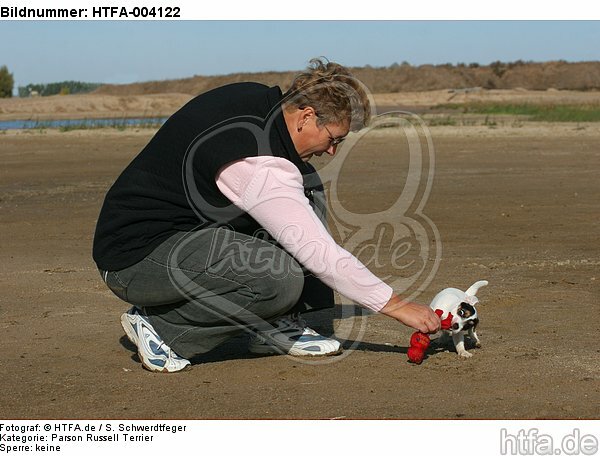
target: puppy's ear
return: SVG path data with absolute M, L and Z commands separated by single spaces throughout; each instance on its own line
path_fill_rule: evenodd
M 479 289 L 480 288 L 488 285 L 488 281 L 486 280 L 480 280 L 482 281 L 478 281 L 466 290 L 465 294 L 469 296 L 475 296 Z

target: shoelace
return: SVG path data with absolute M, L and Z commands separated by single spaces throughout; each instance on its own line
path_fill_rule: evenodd
M 299 313 L 293 313 L 281 318 L 282 320 L 286 320 L 287 325 L 296 329 L 302 333 L 306 333 L 307 332 L 311 334 L 316 334 L 312 329 L 308 328 L 306 321 L 301 317 Z M 264 343 L 268 340 L 259 332 L 254 333 L 254 337 L 258 338 L 258 340 Z
M 307 322 L 303 319 L 299 313 L 290 314 L 289 319 L 293 324 L 297 328 L 302 331 L 302 334 L 315 336 L 319 335 L 318 333 L 308 326 Z
M 165 345 L 165 343 L 163 340 L 158 347 L 158 351 L 159 350 L 165 346 L 165 347 L 163 350 L 166 354 L 167 352 L 168 360 L 177 359 L 177 355 L 171 350 L 169 346 Z
M 297 326 L 301 329 L 305 329 L 307 328 L 307 324 L 305 320 L 301 317 L 300 313 L 291 313 L 289 317 L 290 321 L 291 321 Z
M 165 345 L 164 341 L 160 341 L 162 342 L 158 345 L 157 350 L 159 350 L 163 349 L 164 352 L 166 352 L 169 358 L 171 357 L 170 349 L 164 350 L 163 347 L 163 345 Z
M 161 350 L 161 348 L 167 355 L 169 360 L 170 359 L 172 358 L 172 351 L 169 346 L 165 345 L 165 342 L 161 340 L 161 341 L 159 345 L 157 346 L 157 350 Z M 163 349 L 163 347 L 164 345 L 166 349 Z M 145 323 L 148 324 L 148 322 Z

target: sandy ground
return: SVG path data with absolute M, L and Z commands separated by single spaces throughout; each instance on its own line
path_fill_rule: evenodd
M 138 96 L 119 96 L 86 94 L 63 96 L 58 95 L 46 97 L 20 98 L 0 99 L 0 120 L 38 120 L 71 119 L 116 118 L 129 117 L 159 117 L 168 116 L 192 98 L 189 94 L 161 94 Z
M 63 133 L 50 130 L 0 134 L 0 234 L 3 244 L 0 253 L 0 383 L 3 387 L 0 404 L 2 418 L 375 418 L 597 418 L 600 389 L 599 304 L 600 229 L 599 128 L 594 125 L 523 124 L 520 128 L 436 127 L 431 129 L 435 153 L 435 177 L 424 212 L 436 224 L 443 249 L 436 273 L 416 301 L 426 302 L 446 286 L 465 287 L 482 278 L 491 283 L 480 291 L 480 335 L 483 345 L 469 360 L 460 360 L 450 347 L 435 346 L 422 366 L 407 364 L 405 353 L 411 331 L 392 320 L 378 315 L 339 318 L 339 310 L 308 318 L 315 328 L 325 330 L 333 316 L 338 334 L 346 334 L 346 355 L 325 363 L 311 364 L 284 357 L 253 357 L 246 354 L 245 339 L 237 339 L 196 361 L 192 371 L 173 375 L 152 374 L 142 369 L 119 324 L 119 316 L 128 307 L 105 288 L 91 259 L 91 244 L 96 219 L 104 194 L 122 169 L 151 137 L 152 130 L 92 130 Z M 407 163 L 394 157 L 395 135 L 387 130 L 370 135 L 345 161 L 339 183 L 339 200 L 352 213 L 372 212 L 394 202 Z M 397 277 L 398 271 L 383 263 L 377 272 Z
M 136 117 L 157 117 L 168 116 L 192 98 L 190 94 L 170 93 L 165 94 L 120 96 L 95 94 L 25 98 L 0 99 L 0 120 L 31 120 L 80 119 Z M 560 90 L 533 91 L 523 90 L 482 90 L 474 87 L 474 89 L 453 91 L 441 90 L 422 92 L 405 92 L 373 95 L 374 101 L 379 108 L 378 113 L 391 108 L 422 111 L 436 105 L 447 103 L 485 102 L 503 102 L 549 104 L 553 103 L 594 104 L 600 103 L 600 92 L 584 92 Z
M 480 88 L 469 88 L 471 89 L 439 90 L 423 92 L 404 92 L 384 94 L 375 94 L 374 98 L 378 106 L 405 106 L 418 108 L 428 107 L 448 103 L 477 103 L 479 102 L 524 104 L 522 103 L 545 104 L 561 103 L 566 104 L 598 104 L 600 100 L 600 92 L 586 92 L 550 89 L 543 91 L 535 91 L 522 89 L 506 90 L 484 90 Z

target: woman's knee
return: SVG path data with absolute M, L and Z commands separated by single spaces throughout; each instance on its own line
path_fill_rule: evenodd
M 304 275 L 302 269 L 296 260 L 286 254 L 288 258 L 284 261 L 288 263 L 284 270 L 270 273 L 262 277 L 255 282 L 256 290 L 261 295 L 261 299 L 265 301 L 270 301 L 274 314 L 282 314 L 294 307 L 300 298 L 304 285 Z

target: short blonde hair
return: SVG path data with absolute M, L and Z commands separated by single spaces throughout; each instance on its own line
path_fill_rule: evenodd
M 319 58 L 310 59 L 309 65 L 305 71 L 296 75 L 294 81 L 284 96 L 283 107 L 287 110 L 300 109 L 309 106 L 314 109 L 318 117 L 317 121 L 320 125 L 332 123 L 337 124 L 343 124 L 348 123 L 351 131 L 357 131 L 368 125 L 371 115 L 370 102 L 364 84 L 354 77 L 348 69 L 342 65 Z

